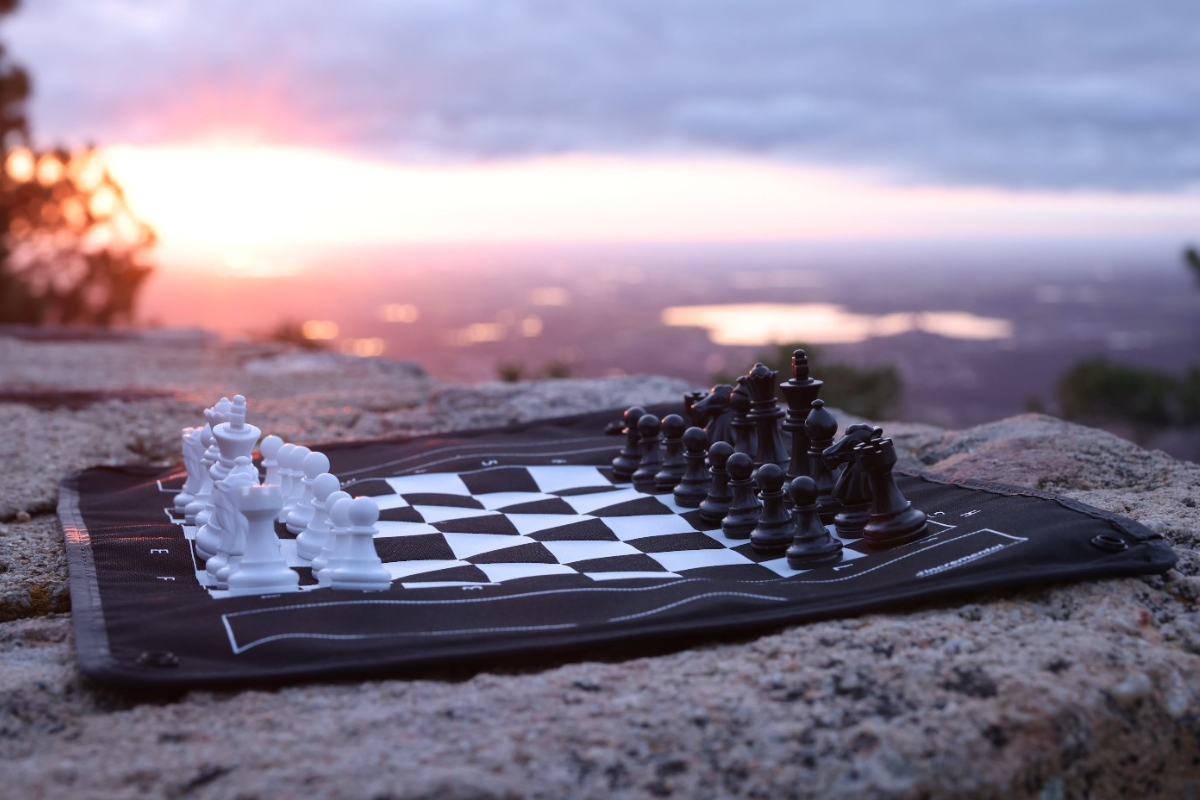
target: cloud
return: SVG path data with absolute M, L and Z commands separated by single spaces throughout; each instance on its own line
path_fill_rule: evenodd
M 844 2 L 789 0 L 408 0 L 400 2 L 69 0 L 45 0 L 22 9 L 0 32 L 35 77 L 34 125 L 44 138 L 114 142 L 160 142 L 215 135 L 337 148 L 404 161 L 502 159 L 575 152 L 658 155 L 741 154 L 867 170 L 895 181 L 1049 189 L 1178 190 L 1195 187 L 1200 169 L 1200 6 L 1193 0 L 848 0 Z

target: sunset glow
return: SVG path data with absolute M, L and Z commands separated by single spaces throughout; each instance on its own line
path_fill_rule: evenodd
M 700 160 L 567 156 L 518 161 L 418 166 L 355 158 L 325 150 L 263 146 L 174 145 L 146 147 L 121 146 L 105 149 L 107 164 L 126 190 L 131 206 L 157 229 L 164 245 L 220 247 L 231 269 L 252 272 L 256 267 L 237 255 L 248 249 L 313 244 L 499 241 L 708 241 L 872 238 L 1177 235 L 1191 230 L 1200 212 L 1200 195 L 1037 192 L 886 185 L 862 174 L 753 160 L 711 159 Z M 287 265 L 272 265 L 269 273 L 287 272 Z

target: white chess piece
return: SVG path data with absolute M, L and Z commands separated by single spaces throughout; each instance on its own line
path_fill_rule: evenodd
M 283 504 L 277 518 L 277 522 L 284 522 L 287 509 L 287 502 L 290 497 L 293 475 L 290 465 L 291 452 L 298 446 L 291 443 L 284 443 L 276 453 L 277 467 L 276 473 L 281 490 Z
M 383 565 L 374 547 L 373 538 L 376 532 L 375 524 L 379 516 L 379 509 L 375 501 L 368 497 L 360 497 L 350 502 L 346 512 L 350 524 L 343 538 L 348 542 L 330 561 L 325 569 L 330 573 L 330 588 L 365 591 L 383 591 L 391 586 L 391 574 Z
M 238 510 L 247 522 L 245 552 L 237 567 L 228 577 L 228 589 L 232 595 L 277 593 L 298 591 L 299 574 L 288 567 L 274 529 L 275 518 L 282 505 L 282 494 L 279 485 L 262 485 L 241 488 L 236 496 Z
M 303 475 L 301 482 L 302 492 L 298 498 L 295 508 L 289 513 L 286 522 L 286 526 L 290 533 L 299 535 L 304 531 L 311 520 L 313 515 L 313 495 L 312 484 L 317 476 L 328 472 L 330 464 L 328 457 L 322 453 L 313 451 L 306 455 L 301 464 Z
M 279 451 L 284 443 L 281 437 L 274 435 L 268 435 L 261 440 L 260 449 L 262 457 L 261 464 L 264 471 L 264 476 L 262 481 L 263 485 L 279 485 L 279 463 L 277 459 Z
M 213 424 L 213 436 L 219 457 L 209 472 L 215 485 L 230 474 L 238 458 L 244 457 L 249 458 L 261 433 L 260 429 L 246 422 L 247 404 L 244 396 L 236 394 L 225 415 L 225 420 Z M 208 506 L 210 516 L 202 521 L 198 518 L 199 529 L 196 534 L 197 551 L 204 555 L 217 552 L 221 535 L 220 523 L 213 525 L 212 513 L 213 503 L 211 495 Z M 215 414 L 210 421 L 216 420 Z
M 239 489 L 248 486 L 257 485 L 258 474 L 249 457 L 241 456 L 227 475 L 214 486 L 213 499 L 214 510 L 208 528 L 219 533 L 219 538 L 214 555 L 206 561 L 205 569 L 214 584 L 219 588 L 223 588 L 232 568 L 244 553 L 245 519 L 238 513 L 235 494 Z
M 201 481 L 198 489 L 195 493 L 195 499 L 188 503 L 184 510 L 186 524 L 196 526 L 195 519 L 199 512 L 203 510 L 207 502 L 207 497 L 211 493 L 212 483 L 209 471 L 212 463 L 205 460 L 208 447 L 213 444 L 211 427 L 206 423 L 200 430 L 199 439 L 194 457 L 198 459 Z
M 205 448 L 202 460 L 208 478 L 197 499 L 201 507 L 191 515 L 193 523 L 197 529 L 197 552 L 204 558 L 210 557 L 214 552 L 215 544 L 210 537 L 200 541 L 199 532 L 207 523 L 212 511 L 212 489 L 216 481 L 223 477 L 224 472 L 214 475 L 214 470 L 218 469 L 219 451 L 213 431 L 217 425 L 228 420 L 228 414 L 232 404 L 227 397 L 223 397 L 213 407 L 203 411 L 207 421 L 202 438 Z
M 329 532 L 320 553 L 312 559 L 311 566 L 313 575 L 321 586 L 328 586 L 329 576 L 324 571 L 337 546 L 337 542 L 346 531 L 349 525 L 349 518 L 345 514 L 352 499 L 348 492 L 338 490 L 332 493 L 326 498 L 325 504 L 329 527 Z M 334 508 L 342 500 L 346 501 L 335 520 Z
M 184 485 L 174 499 L 174 509 L 181 514 L 185 514 L 186 507 L 196 499 L 196 494 L 203 484 L 200 436 L 203 427 L 187 427 L 181 431 L 182 455 L 187 475 Z
M 313 452 L 306 446 L 296 445 L 287 457 L 287 463 L 281 463 L 281 468 L 285 467 L 291 476 L 291 480 L 288 484 L 284 498 L 284 507 L 279 521 L 286 523 L 290 514 L 296 507 L 304 492 L 303 477 L 303 466 L 304 459 Z
M 327 499 L 333 493 L 338 491 L 340 484 L 338 478 L 330 473 L 326 472 L 316 476 L 311 482 L 312 498 L 312 516 L 304 531 L 297 536 L 297 553 L 299 557 L 310 561 L 321 552 L 329 536 L 330 529 Z

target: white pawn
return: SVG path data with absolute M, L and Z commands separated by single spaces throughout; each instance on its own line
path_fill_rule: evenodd
M 274 435 L 267 435 L 260 444 L 260 450 L 262 457 L 261 463 L 264 471 L 264 477 L 262 483 L 266 485 L 279 485 L 279 463 L 277 459 L 280 450 L 284 444 L 281 437 Z
M 226 579 L 244 552 L 245 521 L 238 511 L 235 496 L 237 491 L 246 486 L 257 485 L 258 474 L 249 457 L 241 456 L 236 460 L 235 465 L 225 477 L 215 485 L 213 495 L 214 509 L 209 528 L 219 532 L 215 554 L 206 561 L 205 568 L 213 582 L 219 588 L 225 588 Z
M 327 498 L 340 488 L 340 480 L 330 473 L 326 472 L 318 475 L 311 481 L 312 501 L 312 516 L 305 530 L 297 536 L 297 553 L 299 557 L 310 561 L 320 553 L 329 536 L 330 528 L 328 512 Z
M 305 530 L 313 516 L 313 493 L 312 484 L 317 476 L 328 472 L 330 464 L 327 456 L 319 452 L 310 452 L 302 461 L 301 466 L 303 477 L 300 483 L 302 492 L 298 498 L 295 508 L 289 512 L 285 525 L 290 532 L 298 535 Z
M 377 531 L 374 526 L 379 516 L 379 509 L 375 501 L 369 497 L 360 497 L 350 502 L 347 511 L 349 526 L 343 537 L 347 542 L 325 567 L 330 573 L 330 588 L 365 591 L 382 591 L 391 587 L 391 574 L 383 565 L 374 547 L 373 538 Z
M 327 587 L 329 583 L 329 574 L 325 572 L 325 568 L 338 546 L 338 542 L 345 534 L 349 526 L 348 507 L 352 499 L 348 492 L 338 490 L 327 496 L 325 503 L 330 529 L 324 545 L 319 554 L 312 559 L 311 566 L 313 575 L 321 586 Z M 345 501 L 342 508 L 337 511 L 335 516 L 335 508 L 341 500 Z
M 281 446 L 276 455 L 277 465 L 277 475 L 283 501 L 283 505 L 277 517 L 277 522 L 284 522 L 285 518 L 287 503 L 290 497 L 293 475 L 290 465 L 291 452 L 296 448 L 296 444 L 286 443 Z
M 184 485 L 174 499 L 174 509 L 181 514 L 185 514 L 186 507 L 196 499 L 196 494 L 201 488 L 203 481 L 200 436 L 203 427 L 188 427 L 183 429 L 181 434 L 182 446 L 182 455 L 187 475 Z
M 278 485 L 247 486 L 239 490 L 236 497 L 239 511 L 247 521 L 245 554 L 228 578 L 228 589 L 232 595 L 276 593 L 298 591 L 299 574 L 288 567 L 274 529 L 275 518 L 282 505 L 282 494 Z
M 303 477 L 303 461 L 312 452 L 308 447 L 299 445 L 294 447 L 288 456 L 286 462 L 281 463 L 281 469 L 285 469 L 291 477 L 284 496 L 284 507 L 279 521 L 286 523 L 290 514 L 296 507 L 304 492 Z

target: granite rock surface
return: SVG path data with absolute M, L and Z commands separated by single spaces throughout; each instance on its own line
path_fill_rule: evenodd
M 991 480 L 1052 491 L 1132 518 L 1161 533 L 1175 547 L 1180 563 L 1166 575 L 1087 582 L 984 596 L 969 604 L 945 604 L 790 627 L 742 641 L 719 640 L 655 652 L 593 651 L 561 663 L 544 660 L 492 670 L 428 672 L 387 680 L 128 698 L 88 684 L 75 669 L 62 535 L 54 512 L 57 480 L 71 470 L 102 463 L 166 463 L 176 459 L 179 429 L 222 394 L 246 393 L 256 418 L 289 439 L 320 441 L 476 427 L 632 404 L 674 401 L 688 386 L 677 380 L 645 377 L 466 386 L 441 385 L 411 365 L 247 345 L 221 346 L 203 337 L 163 336 L 123 341 L 30 342 L 0 337 L 0 750 L 5 797 L 171 798 L 864 797 L 1200 797 L 1200 468 L 1098 431 L 1032 414 L 961 431 L 887 423 L 903 451 L 904 466 L 957 480 Z

